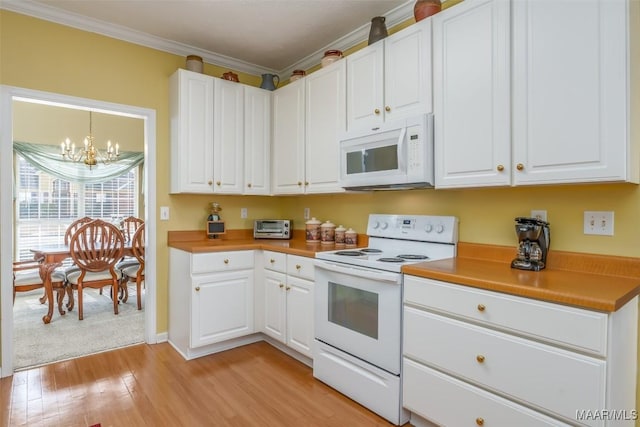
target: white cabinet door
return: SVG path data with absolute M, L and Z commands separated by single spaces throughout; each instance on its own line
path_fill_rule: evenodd
M 215 78 L 214 83 L 214 182 L 213 188 L 215 193 L 228 193 L 237 194 L 242 193 L 243 188 L 244 144 L 244 86 L 237 83 Z
M 229 272 L 211 274 L 193 277 L 192 282 L 191 332 L 190 347 L 194 348 L 253 333 L 253 270 L 240 270 Z
M 384 71 L 384 115 L 385 121 L 396 120 L 432 111 L 432 51 L 431 47 L 432 23 L 431 19 L 425 19 L 384 39 L 385 50 Z
M 305 122 L 304 113 L 305 100 L 304 79 L 301 79 L 273 92 L 273 114 L 272 189 L 274 194 L 293 194 L 304 193 L 305 189 L 304 174 L 304 152 Z
M 440 188 L 447 187 L 495 186 L 509 185 L 511 181 L 510 84 L 510 2 L 498 0 L 467 0 L 433 16 L 434 76 L 435 185 Z
M 368 129 L 379 126 L 384 122 L 384 78 L 383 74 L 384 66 L 384 43 L 380 42 L 362 49 L 346 57 L 347 75 L 347 115 L 348 129 Z
M 245 110 L 244 121 L 244 194 L 259 194 L 264 195 L 269 194 L 270 188 L 271 108 L 271 91 L 245 85 L 244 92 L 244 106 Z
M 180 69 L 170 77 L 170 127 L 171 149 L 171 193 L 211 193 L 213 181 L 213 108 L 214 80 L 211 76 Z
M 554 2 L 520 1 L 513 2 L 514 60 L 513 90 L 514 110 L 513 122 L 514 136 L 514 184 L 530 184 L 603 181 L 624 181 L 629 179 L 628 160 L 628 77 L 627 2 L 623 0 L 582 0 L 577 11 L 575 1 L 559 0 Z
M 340 192 L 345 191 L 338 184 L 340 176 L 339 141 L 340 136 L 346 129 L 346 99 L 345 95 L 346 79 L 346 62 L 341 60 L 308 76 L 304 79 L 306 86 L 306 117 L 305 180 L 308 184 L 305 189 L 305 193 L 313 193 Z
M 286 274 L 264 269 L 264 333 L 286 344 L 286 292 L 285 288 L 286 278 Z
M 297 351 L 307 356 L 312 358 L 312 348 L 314 335 L 313 320 L 314 301 L 313 298 L 313 282 L 289 276 L 286 286 L 286 300 L 287 318 L 286 323 L 287 327 L 286 340 L 287 345 Z

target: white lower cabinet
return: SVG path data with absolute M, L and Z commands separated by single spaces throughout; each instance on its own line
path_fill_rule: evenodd
M 313 259 L 268 251 L 264 251 L 264 317 L 263 332 L 269 336 L 285 344 L 294 350 L 308 357 L 312 358 L 313 328 Z
M 254 274 L 254 251 L 219 252 L 213 253 L 192 253 L 170 248 L 169 313 L 169 342 L 188 359 L 202 354 L 198 350 L 206 346 L 249 335 L 254 332 L 254 311 L 253 280 Z
M 403 406 L 420 417 L 440 425 L 490 425 L 494 426 L 583 425 L 594 426 L 633 425 L 632 411 L 635 406 L 635 374 L 637 339 L 638 302 L 636 298 L 614 313 L 603 313 L 534 300 L 427 279 L 405 276 L 404 287 Z

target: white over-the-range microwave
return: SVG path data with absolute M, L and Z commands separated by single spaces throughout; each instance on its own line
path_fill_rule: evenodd
M 340 187 L 351 190 L 364 190 L 426 188 L 434 187 L 433 117 L 432 113 L 421 115 L 387 123 L 373 129 L 346 133 L 340 140 Z

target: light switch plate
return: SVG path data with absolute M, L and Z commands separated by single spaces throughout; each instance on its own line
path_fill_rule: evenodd
M 167 206 L 161 206 L 160 209 L 160 220 L 169 220 L 170 217 L 169 212 L 169 207 Z
M 599 235 L 614 236 L 614 211 L 584 211 L 584 234 L 593 235 Z
M 241 218 L 242 219 L 246 219 L 248 214 L 247 209 L 248 208 L 241 208 L 241 214 L 240 212 Z

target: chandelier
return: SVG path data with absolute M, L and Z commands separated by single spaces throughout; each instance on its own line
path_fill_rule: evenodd
M 119 144 L 116 143 L 114 147 L 109 139 L 107 143 L 107 148 L 105 153 L 98 150 L 94 144 L 94 137 L 92 133 L 92 112 L 89 110 L 89 135 L 84 138 L 84 147 L 76 150 L 75 144 L 71 142 L 69 138 L 61 143 L 61 152 L 63 159 L 75 162 L 79 162 L 81 161 L 91 168 L 97 165 L 98 161 L 107 164 L 116 161 L 120 154 L 119 151 Z

